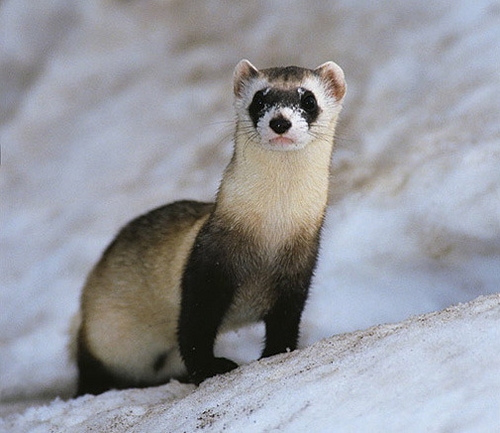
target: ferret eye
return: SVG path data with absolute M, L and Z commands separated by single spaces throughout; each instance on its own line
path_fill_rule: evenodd
M 310 92 L 306 92 L 303 96 L 301 100 L 300 107 L 307 112 L 314 112 L 317 108 L 317 102 L 315 96 Z
M 250 106 L 250 110 L 257 111 L 264 109 L 265 105 L 265 100 L 264 95 L 262 91 L 257 91 L 259 92 L 256 92 L 253 98 L 252 102 Z

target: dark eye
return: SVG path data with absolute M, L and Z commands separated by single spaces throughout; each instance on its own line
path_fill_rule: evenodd
M 250 110 L 251 109 L 258 111 L 262 110 L 265 106 L 265 100 L 264 96 L 263 91 L 259 91 L 255 93 L 254 97 L 250 106 Z
M 260 91 L 256 92 L 249 107 L 248 108 L 248 112 L 251 119 L 255 127 L 257 125 L 260 118 L 265 111 L 266 105 L 266 101 L 263 89 Z
M 317 102 L 315 96 L 310 92 L 305 92 L 301 100 L 300 107 L 307 112 L 314 112 L 317 108 Z

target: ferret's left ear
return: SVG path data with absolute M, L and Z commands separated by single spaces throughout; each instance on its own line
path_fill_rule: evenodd
M 257 76 L 259 72 L 258 69 L 247 60 L 245 58 L 239 62 L 235 68 L 233 76 L 234 93 L 237 97 L 241 97 L 246 83 L 249 79 Z
M 339 101 L 343 98 L 346 92 L 346 85 L 343 71 L 335 62 L 329 61 L 319 66 L 314 70 L 326 84 L 330 90 L 332 95 Z

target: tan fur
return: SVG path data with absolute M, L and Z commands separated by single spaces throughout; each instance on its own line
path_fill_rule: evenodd
M 332 145 L 325 142 L 317 142 L 315 147 L 309 147 L 300 152 L 283 152 L 270 159 L 267 151 L 252 145 L 236 147 L 235 157 L 228 168 L 218 198 L 218 206 L 216 212 L 229 220 L 270 249 L 278 247 L 289 238 L 308 228 L 316 228 L 320 222 L 317 217 L 322 215 L 327 199 L 329 159 Z M 311 169 L 318 172 L 319 176 L 310 177 Z M 253 169 L 259 167 L 258 173 Z M 230 201 L 225 199 L 231 197 Z
M 82 299 L 83 329 L 88 347 L 99 359 L 103 359 L 116 371 L 126 377 L 134 373 L 132 379 L 152 381 L 160 381 L 164 378 L 183 374 L 184 368 L 177 352 L 176 329 L 180 308 L 180 275 L 196 235 L 208 216 L 198 219 L 194 225 L 176 225 L 169 228 L 170 235 L 158 240 L 158 244 L 143 248 L 132 245 L 115 245 L 115 252 L 99 263 L 90 275 L 85 286 Z M 158 353 L 172 352 L 178 360 L 178 364 L 168 363 L 163 370 L 153 374 L 150 363 L 144 363 L 145 358 L 153 362 Z

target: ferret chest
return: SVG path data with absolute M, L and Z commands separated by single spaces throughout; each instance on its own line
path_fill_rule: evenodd
M 309 179 L 305 180 L 289 179 L 274 179 L 265 176 L 257 181 L 246 175 L 245 182 L 240 182 L 235 186 L 228 184 L 224 186 L 221 204 L 219 211 L 230 227 L 235 228 L 259 245 L 260 253 L 276 253 L 285 245 L 298 237 L 312 237 L 321 224 L 326 204 L 327 183 L 318 185 Z

